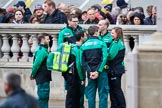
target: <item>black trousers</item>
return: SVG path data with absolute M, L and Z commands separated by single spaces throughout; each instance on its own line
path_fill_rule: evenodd
M 109 74 L 108 76 L 109 80 L 109 82 L 110 92 L 109 90 L 110 94 L 111 106 L 110 108 L 126 108 L 126 104 L 125 99 L 123 92 L 121 88 L 121 78 L 122 74 L 118 75 L 113 75 Z
M 80 96 L 81 98 L 80 92 L 80 88 L 78 80 L 73 74 L 66 74 L 66 78 L 65 78 L 67 85 L 67 91 L 66 100 L 65 104 L 66 108 L 80 108 Z

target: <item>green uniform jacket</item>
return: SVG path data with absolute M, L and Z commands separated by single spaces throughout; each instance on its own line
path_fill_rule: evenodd
M 76 66 L 79 77 L 81 81 L 85 80 L 85 70 L 84 72 L 82 65 L 81 67 L 80 56 L 80 46 L 76 44 L 72 44 L 71 54 L 75 56 L 75 58 Z
M 106 43 L 107 47 L 108 48 L 109 48 L 111 43 L 113 40 L 111 33 L 107 31 L 108 32 L 103 35 L 101 35 L 100 34 L 99 39 Z
M 108 60 L 109 70 L 112 72 L 110 73 L 116 74 L 120 74 L 125 72 L 124 63 L 125 49 L 125 47 L 121 39 L 116 40 L 118 41 L 114 41 L 111 43 L 108 55 Z
M 78 27 L 74 30 L 70 27 L 68 26 L 64 28 L 59 32 L 58 39 L 58 45 L 57 43 L 58 46 L 62 43 L 66 42 L 71 43 L 75 43 L 76 42 L 75 33 L 79 30 L 83 30 L 84 32 L 84 28 L 83 28 L 79 26 L 76 26 Z
M 95 36 L 91 36 L 93 37 L 88 38 L 85 42 L 81 47 L 80 52 L 80 57 L 81 63 L 83 67 L 86 72 L 93 72 L 95 71 L 102 72 L 104 67 L 106 63 L 107 57 L 107 49 L 106 44 L 97 37 Z
M 52 71 L 48 70 L 47 69 L 46 63 L 48 55 L 47 46 L 43 45 L 39 45 L 37 48 L 35 53 L 34 54 L 34 60 L 33 64 L 32 69 L 31 77 L 36 79 L 36 82 L 39 83 L 50 81 L 52 80 L 51 76 L 51 72 Z

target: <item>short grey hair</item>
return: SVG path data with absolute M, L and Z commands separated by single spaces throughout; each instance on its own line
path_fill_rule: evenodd
M 13 90 L 19 88 L 20 88 L 21 84 L 21 79 L 20 75 L 19 75 L 15 73 L 5 73 L 3 77 L 5 83 L 7 83 Z

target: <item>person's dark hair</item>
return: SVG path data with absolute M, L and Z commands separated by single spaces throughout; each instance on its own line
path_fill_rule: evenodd
M 22 10 L 18 9 L 16 9 L 14 13 L 14 17 L 17 11 L 21 12 L 24 17 L 24 12 Z
M 54 1 L 52 0 L 47 0 L 43 3 L 47 3 L 49 7 L 50 6 L 52 6 L 55 10 L 56 6 L 56 5 Z
M 6 83 L 14 90 L 21 87 L 21 79 L 20 75 L 19 75 L 15 73 L 7 73 L 7 75 L 6 73 L 4 77 L 5 83 Z
M 76 41 L 80 41 L 81 37 L 84 37 L 84 32 L 81 30 L 80 30 L 75 33 Z
M 75 14 L 69 14 L 67 17 L 68 20 L 71 21 L 72 21 L 72 18 L 77 18 L 79 17 Z
M 49 36 L 49 34 L 45 33 L 41 33 L 39 34 L 38 35 L 38 42 L 40 45 L 41 40 L 46 38 L 45 37 L 45 36 Z
M 91 26 L 88 28 L 88 32 L 89 36 L 92 36 L 96 33 L 94 32 L 98 32 L 99 27 L 97 26 Z

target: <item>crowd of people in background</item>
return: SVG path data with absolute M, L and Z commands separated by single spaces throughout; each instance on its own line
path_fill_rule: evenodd
M 10 7 L 6 9 L 0 8 L 0 23 L 7 23 L 22 24 L 26 23 L 37 24 L 41 23 L 42 24 L 62 24 L 67 23 L 67 16 L 70 14 L 75 14 L 78 16 L 79 20 L 79 24 L 96 24 L 102 19 L 106 19 L 111 23 L 109 24 L 126 25 L 156 25 L 157 10 L 156 6 L 151 5 L 147 6 L 146 13 L 144 13 L 144 11 L 143 7 L 140 7 L 130 8 L 127 3 L 123 0 L 117 0 L 115 6 L 113 2 L 111 3 L 110 1 L 109 3 L 105 5 L 95 4 L 90 7 L 86 10 L 82 10 L 77 7 L 74 5 L 68 5 L 64 3 L 62 3 L 56 4 L 49 1 L 43 4 L 37 4 L 33 12 L 27 7 L 24 1 L 19 1 L 12 7 Z

